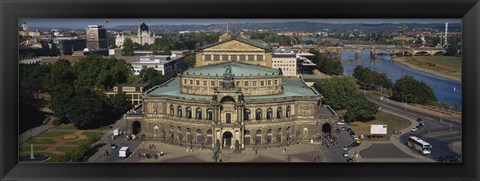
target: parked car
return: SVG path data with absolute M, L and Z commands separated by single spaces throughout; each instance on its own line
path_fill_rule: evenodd
M 346 129 L 346 127 L 341 127 L 341 131 L 345 131 Z
M 355 142 L 354 142 L 353 143 L 352 142 L 350 146 L 352 147 L 355 147 L 359 145 Z
M 349 157 L 345 160 L 347 161 L 345 162 L 352 163 L 354 162 L 352 157 Z
M 111 149 L 114 150 L 118 147 L 117 146 L 113 141 L 111 144 Z
M 343 152 L 342 156 L 343 155 L 345 157 L 349 157 L 349 156 L 348 152 Z
M 458 155 L 446 155 L 438 157 L 434 160 L 441 162 L 456 163 L 460 162 L 459 157 Z
M 411 132 L 415 132 L 419 130 L 418 129 L 417 127 L 413 127 L 411 130 Z
M 351 145 L 344 145 L 342 149 L 344 151 L 349 151 L 347 150 L 351 149 Z

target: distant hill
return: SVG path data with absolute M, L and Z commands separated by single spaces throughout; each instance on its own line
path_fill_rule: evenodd
M 314 32 L 318 32 L 324 29 L 328 29 L 336 31 L 344 31 L 357 29 L 363 31 L 386 31 L 390 32 L 395 31 L 400 31 L 397 27 L 402 24 L 385 23 L 377 24 L 364 24 L 360 23 L 350 24 L 317 23 L 314 22 L 278 22 L 274 23 L 235 23 L 229 24 L 229 31 L 262 30 L 277 32 L 280 31 L 293 31 Z M 150 30 L 156 32 L 167 32 L 190 31 L 201 31 L 214 32 L 225 31 L 227 25 L 223 24 L 212 24 L 210 25 L 149 25 Z M 445 24 L 441 23 L 427 24 L 411 23 L 407 23 L 408 31 L 420 28 L 430 28 L 444 32 Z M 137 31 L 137 25 L 122 25 L 109 28 L 110 30 L 123 31 Z M 453 23 L 449 25 L 449 32 L 461 32 L 461 23 Z

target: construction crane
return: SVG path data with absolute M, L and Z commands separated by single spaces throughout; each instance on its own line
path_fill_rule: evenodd
M 400 48 L 404 48 L 405 44 L 405 42 L 406 36 L 405 38 L 407 28 L 409 28 L 404 24 L 401 26 L 396 27 L 402 31 L 402 47 Z

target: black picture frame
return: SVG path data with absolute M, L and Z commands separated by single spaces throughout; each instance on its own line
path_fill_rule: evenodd
M 225 0 L 203 0 L 199 1 L 189 0 L 162 0 L 158 1 L 148 0 L 135 1 L 87 0 L 82 1 L 74 0 L 1 0 L 0 5 L 1 18 L 0 81 L 0 180 L 197 180 L 298 180 L 302 179 L 313 180 L 410 180 L 479 180 L 479 174 L 479 114 L 480 26 L 480 4 L 478 0 L 327 0 L 322 1 L 304 0 L 249 0 L 245 1 Z M 124 163 L 108 164 L 98 163 L 18 163 L 18 64 L 17 60 L 18 52 L 18 18 L 146 18 L 462 18 L 462 46 L 463 71 L 462 75 L 463 139 L 463 164 L 411 163 L 361 163 L 349 164 L 345 163 L 305 164 L 300 163 L 290 164 L 256 163 L 212 163 L 190 164 L 180 163 L 156 164 Z

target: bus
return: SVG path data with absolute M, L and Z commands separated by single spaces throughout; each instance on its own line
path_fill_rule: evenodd
M 432 147 L 430 144 L 419 138 L 414 136 L 411 136 L 408 138 L 407 145 L 414 150 L 418 151 L 420 153 L 425 154 L 423 155 L 431 154 L 431 151 Z

